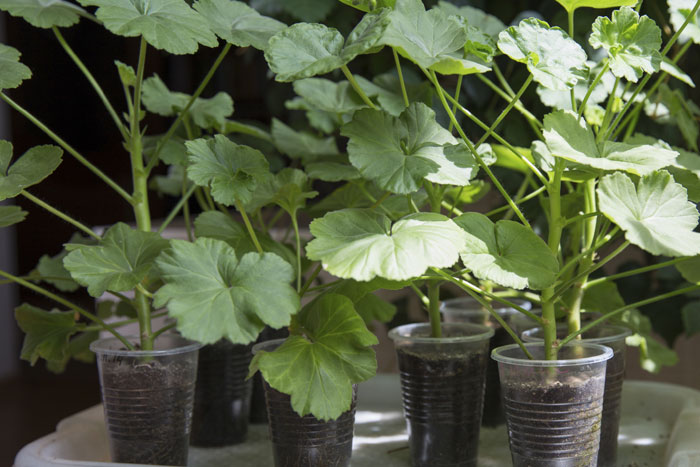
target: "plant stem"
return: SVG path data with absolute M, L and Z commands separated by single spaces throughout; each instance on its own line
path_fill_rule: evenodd
M 392 50 L 401 88 L 402 94 L 404 101 L 405 107 L 410 107 L 410 102 L 408 97 L 403 75 L 399 56 L 395 48 L 392 47 Z
M 164 333 L 176 327 L 177 323 L 172 323 L 163 327 L 157 331 L 153 333 L 153 340 L 154 340 L 159 336 Z
M 138 318 L 131 318 L 133 319 L 128 319 L 116 322 L 110 323 L 114 328 L 118 328 L 126 325 L 136 323 L 138 322 Z M 93 325 L 91 326 L 87 326 L 81 330 L 84 332 L 89 332 L 100 331 L 104 328 L 100 325 Z M 167 312 L 162 312 L 160 313 L 155 313 L 151 316 L 154 318 L 162 317 L 167 315 Z
M 534 125 L 533 128 L 540 139 L 542 135 L 540 130 L 541 124 L 537 118 L 533 114 L 523 107 L 522 103 L 516 102 L 515 108 L 530 122 Z M 509 95 L 501 89 L 493 82 L 481 74 L 477 74 L 476 77 L 494 91 L 500 97 L 507 102 L 511 101 L 512 95 Z
M 414 291 L 421 301 L 426 308 L 430 308 L 429 307 L 430 302 L 427 296 L 416 286 L 414 282 L 411 282 L 410 285 L 411 289 Z
M 185 194 L 183 194 L 178 202 L 174 208 L 170 212 L 159 228 L 157 233 L 161 234 L 165 229 L 172 221 L 179 212 L 185 205 L 194 192 L 196 185 L 192 184 Z
M 460 93 L 462 85 L 463 79 L 463 75 L 459 75 L 457 83 L 454 98 L 455 102 L 459 102 Z M 452 133 L 453 127 L 453 125 L 451 121 L 448 128 L 448 132 Z M 453 104 L 453 105 L 452 111 L 454 115 L 456 112 L 456 104 Z
M 92 237 L 99 241 L 101 237 L 88 227 L 83 224 L 46 203 L 28 192 L 23 190 L 20 194 L 52 214 L 67 222 Z
M 322 265 L 323 264 L 319 263 L 312 273 L 311 275 L 305 282 L 299 293 L 299 296 L 302 297 L 304 296 L 313 282 L 317 277 L 321 271 L 322 269 Z
M 241 215 L 249 235 L 258 253 L 261 254 L 264 252 L 260 244 L 254 229 L 241 202 L 237 199 L 234 204 Z
M 564 275 L 567 272 L 576 266 L 579 262 L 581 258 L 589 254 L 592 254 L 613 239 L 618 232 L 620 228 L 616 227 L 611 232 L 604 236 L 604 237 L 588 250 L 582 251 L 572 258 L 560 269 L 555 278 L 555 280 L 560 280 Z
M 507 115 L 530 85 L 533 79 L 533 75 L 529 75 L 528 77 L 518 92 L 510 101 L 505 109 L 501 113 L 487 131 L 480 139 L 475 145 L 477 149 L 493 132 Z
M 296 248 L 297 284 L 297 292 L 300 293 L 301 291 L 302 268 L 301 263 L 301 240 L 296 212 L 296 210 L 291 216 L 292 224 L 294 229 L 296 242 Z
M 94 89 L 98 96 L 102 101 L 106 109 L 115 123 L 123 139 L 127 139 L 127 134 L 123 124 L 99 84 L 94 77 L 65 40 L 57 27 L 53 25 L 52 31 L 63 48 L 76 65 L 84 75 Z
M 583 114 L 584 110 L 589 99 L 593 91 L 609 68 L 609 60 L 606 58 L 604 61 L 604 65 L 603 67 L 589 87 L 579 108 L 578 114 L 579 120 Z
M 40 294 L 60 304 L 65 306 L 92 321 L 99 324 L 102 328 L 114 335 L 118 339 L 128 348 L 126 349 L 134 350 L 133 345 L 114 329 L 114 327 L 105 322 L 97 316 L 61 297 L 37 285 L 20 278 L 2 270 L 0 270 L 0 276 L 4 277 L 22 286 Z
M 517 204 L 521 204 L 534 198 L 542 194 L 546 190 L 546 186 L 542 186 L 525 196 L 519 199 L 513 201 Z M 498 208 L 492 210 L 484 214 L 488 217 L 490 217 L 504 211 L 510 210 L 511 209 L 509 205 L 505 205 Z
M 592 280 L 586 283 L 585 288 L 589 288 L 602 283 L 612 281 L 619 279 L 668 267 L 688 260 L 694 257 L 681 257 L 675 259 L 639 268 L 608 276 Z
M 341 66 L 341 70 L 355 91 L 360 97 L 366 105 L 367 104 L 371 109 L 378 110 L 374 104 L 365 93 L 359 85 L 350 71 L 346 65 Z
M 435 338 L 442 338 L 441 322 L 441 318 L 439 309 L 440 305 L 439 293 L 440 287 L 440 282 L 436 280 L 430 280 L 428 283 L 428 299 L 429 303 L 428 307 L 431 330 L 431 336 Z
M 102 180 L 128 202 L 133 203 L 132 197 L 122 188 L 112 180 L 98 168 L 92 164 L 84 157 L 30 113 L 14 101 L 8 96 L 0 91 L 0 98 L 21 114 L 53 140 L 67 152 Z

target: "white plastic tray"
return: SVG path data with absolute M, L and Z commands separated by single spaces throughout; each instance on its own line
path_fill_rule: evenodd
M 619 467 L 625 467 L 689 467 L 700 466 L 700 392 L 686 387 L 667 384 L 626 381 L 623 390 L 622 418 L 619 440 Z M 352 467 L 410 467 L 405 424 L 401 410 L 398 375 L 380 375 L 360 386 L 352 460 Z M 15 467 L 109 467 L 133 465 L 109 462 L 108 446 L 101 404 L 76 414 L 60 422 L 56 431 L 24 447 L 15 458 Z M 252 425 L 246 444 L 226 448 L 212 449 L 191 448 L 189 465 L 193 467 L 207 467 L 230 466 L 234 458 L 236 467 L 261 467 L 273 465 L 272 456 L 266 426 Z M 511 465 L 505 428 L 497 429 L 481 429 L 479 467 L 502 467 Z

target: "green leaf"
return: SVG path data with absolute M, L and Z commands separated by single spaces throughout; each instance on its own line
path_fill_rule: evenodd
M 175 197 L 179 197 L 183 195 L 183 182 L 185 186 L 184 189 L 187 190 L 193 184 L 190 180 L 186 178 L 184 168 L 180 165 L 172 165 L 168 167 L 166 175 L 157 175 L 153 176 L 149 183 L 149 188 L 159 193 Z
M 86 363 L 94 363 L 95 359 L 95 355 L 89 348 L 91 343 L 99 338 L 99 332 L 83 332 L 69 341 L 68 348 L 63 360 L 47 360 L 46 365 L 48 370 L 54 373 L 63 373 L 68 362 L 71 358 Z
M 0 228 L 10 226 L 18 223 L 23 221 L 27 217 L 27 212 L 22 210 L 19 206 L 0 206 Z
M 606 100 L 613 90 L 616 79 L 612 72 L 608 70 L 603 74 L 601 79 L 590 94 L 586 106 L 586 110 L 590 111 Z M 571 103 L 571 90 L 557 91 L 540 86 L 538 86 L 537 93 L 544 104 L 555 109 L 572 110 Z M 588 79 L 578 81 L 574 87 L 574 93 L 577 103 L 581 103 L 586 96 L 591 85 L 600 72 L 602 67 L 601 65 L 593 62 L 587 62 L 586 67 L 588 70 Z
M 176 116 L 186 106 L 191 96 L 184 93 L 170 91 L 157 74 L 143 81 L 142 94 L 143 103 L 147 110 L 162 116 Z M 234 110 L 232 98 L 226 92 L 220 92 L 211 98 L 197 98 L 188 111 L 188 113 L 196 125 L 203 129 L 218 128 L 226 124 L 226 118 L 231 116 Z
M 676 267 L 686 281 L 693 283 L 700 283 L 700 256 L 697 256 L 676 265 Z
M 686 335 L 691 336 L 700 333 L 700 301 L 696 300 L 685 304 L 681 310 L 681 314 Z
M 640 366 L 647 371 L 653 373 L 657 373 L 661 370 L 663 366 L 675 366 L 678 362 L 678 357 L 676 353 L 653 338 L 649 336 L 637 334 L 628 337 L 626 340 L 627 345 L 640 347 Z
M 430 267 L 449 267 L 456 262 L 464 245 L 465 233 L 447 217 L 437 214 L 420 213 L 404 217 L 392 225 L 388 217 L 368 210 L 349 209 L 326 214 L 323 218 L 314 220 L 309 227 L 314 238 L 305 248 L 309 259 L 322 261 L 325 270 L 341 278 L 350 278 L 360 281 L 367 281 L 377 276 L 392 280 L 405 280 L 421 275 Z
M 195 234 L 197 238 L 207 237 L 224 241 L 232 247 L 238 255 L 257 251 L 245 227 L 235 220 L 230 216 L 218 211 L 208 211 L 200 214 L 195 220 Z M 274 253 L 291 265 L 296 265 L 296 255 L 291 249 L 282 243 L 275 241 L 268 235 L 262 232 L 256 231 L 256 235 L 264 252 Z
M 371 292 L 378 290 L 399 290 L 409 285 L 409 282 L 402 282 L 390 281 L 378 277 L 366 282 L 359 282 L 351 279 L 341 280 L 336 284 L 326 289 L 325 293 L 338 294 L 345 296 L 351 300 L 357 312 L 363 319 L 365 324 L 369 325 L 375 320 L 386 323 L 392 319 L 396 311 L 396 306 L 383 300 Z
M 637 4 L 637 0 L 557 0 L 557 2 L 563 6 L 567 11 L 572 12 L 579 8 L 584 7 L 603 9 L 624 6 L 633 6 Z
M 402 95 L 398 75 L 393 73 L 386 73 L 375 77 L 372 83 L 358 75 L 357 80 L 360 86 L 369 97 L 375 97 L 382 108 L 390 114 L 397 117 L 406 109 L 406 105 Z M 410 102 L 421 102 L 430 106 L 432 102 L 433 92 L 432 86 L 429 82 L 416 79 L 410 80 L 410 67 L 402 70 L 405 80 L 406 91 Z
M 51 145 L 36 146 L 30 149 L 10 166 L 9 165 L 12 155 L 12 143 L 0 140 L 0 201 L 17 196 L 25 189 L 39 183 L 55 171 L 62 161 L 62 149 Z
M 585 289 L 585 293 L 582 302 L 582 307 L 585 312 L 596 312 L 602 314 L 606 314 L 625 306 L 625 302 L 619 292 L 617 285 L 613 282 L 602 282 Z
M 269 40 L 272 36 L 286 27 L 284 23 L 262 15 L 241 1 L 221 0 L 198 0 L 192 7 L 197 11 L 207 20 L 212 31 L 223 40 L 231 44 L 241 47 L 252 46 L 259 50 L 266 50 Z
M 555 90 L 568 90 L 579 81 L 587 79 L 586 54 L 579 44 L 569 37 L 564 31 L 557 27 L 550 27 L 546 22 L 533 18 L 529 18 L 520 22 L 519 26 L 511 27 L 499 34 L 498 46 L 501 51 L 517 62 L 526 64 L 535 81 L 547 88 Z
M 575 113 L 567 111 L 557 111 L 544 116 L 544 135 L 546 143 L 552 155 L 596 169 L 605 170 L 622 170 L 637 175 L 648 174 L 672 164 L 678 154 L 676 151 L 649 145 L 638 145 L 606 141 L 600 145 L 596 144 L 595 136 L 589 126 L 583 121 L 579 121 Z
M 115 60 L 115 64 L 117 67 L 121 82 L 123 83 L 123 85 L 132 87 L 135 86 L 137 80 L 135 71 L 131 66 L 124 63 L 118 60 Z
M 24 340 L 21 352 L 21 358 L 29 362 L 33 366 L 39 358 L 51 361 L 64 359 L 68 350 L 69 337 L 79 331 L 79 326 L 75 321 L 73 312 L 46 311 L 27 304 L 23 304 L 15 309 L 15 318 L 22 331 L 26 334 Z
M 34 27 L 44 28 L 59 27 L 69 27 L 79 22 L 80 16 L 84 15 L 85 11 L 75 4 L 61 0 L 3 0 L 0 3 L 0 9 L 8 12 L 10 15 L 23 18 Z
M 0 43 L 0 90 L 17 88 L 25 79 L 29 79 L 32 75 L 31 69 L 19 62 L 20 52 L 13 48 Z
M 160 255 L 155 262 L 165 284 L 156 292 L 154 303 L 158 308 L 167 304 L 170 315 L 178 320 L 177 328 L 183 336 L 206 344 L 215 342 L 224 337 L 235 343 L 245 344 L 254 341 L 265 325 L 277 328 L 290 325 L 291 316 L 299 309 L 299 297 L 289 283 L 294 278 L 293 268 L 279 256 L 271 253 L 247 253 L 239 259 L 234 249 L 223 241 L 207 238 L 199 238 L 195 243 L 179 240 L 171 240 L 171 247 Z
M 217 135 L 212 139 L 202 138 L 185 143 L 189 156 L 188 177 L 199 186 L 210 186 L 212 195 L 217 202 L 228 206 L 233 205 L 238 201 L 245 203 L 250 201 L 258 183 L 262 182 L 269 173 L 269 165 L 263 154 L 248 146 L 238 145 L 223 135 Z
M 340 2 L 353 7 L 357 9 L 362 11 L 367 12 L 382 8 L 393 8 L 396 3 L 396 0 L 339 0 Z
M 454 220 L 467 234 L 466 246 L 461 250 L 460 255 L 463 262 L 478 278 L 492 281 L 503 286 L 520 290 L 526 288 L 541 290 L 552 285 L 559 269 L 558 261 L 544 241 L 528 228 L 516 222 L 503 220 L 495 224 L 482 214 L 472 212 L 463 214 Z
M 386 30 L 390 23 L 390 18 L 391 10 L 387 9 L 381 9 L 376 11 L 366 14 L 348 36 L 342 51 L 343 56 L 348 63 L 357 56 L 363 54 L 377 52 L 383 46 L 380 42 L 383 38 Z
M 467 185 L 476 174 L 477 164 L 465 146 L 459 145 L 457 140 L 445 129 L 436 122 L 433 110 L 421 103 L 414 103 L 397 118 L 378 110 L 366 109 L 358 111 L 353 115 L 353 120 L 342 128 L 341 134 L 349 138 L 348 151 L 350 162 L 359 169 L 363 176 L 373 181 L 382 188 L 396 193 L 405 194 L 417 191 L 425 179 L 438 184 Z
M 697 107 L 693 102 L 686 99 L 683 93 L 680 89 L 671 90 L 666 84 L 662 84 L 659 89 L 659 95 L 663 104 L 667 107 L 673 120 L 677 125 L 689 148 L 694 151 L 698 151 L 698 138 L 700 135 L 700 126 L 696 118 L 700 113 Z
M 425 10 L 422 0 L 397 0 L 395 8 L 391 13 L 391 22 L 382 39 L 382 43 L 394 47 L 400 54 L 426 69 L 433 69 L 440 74 L 462 74 L 482 73 L 491 70 L 488 66 L 465 58 L 464 49 L 467 39 L 467 31 L 462 21 L 454 16 L 450 16 L 441 9 Z
M 669 7 L 670 21 L 676 31 L 679 30 L 690 14 L 695 4 L 695 0 L 667 0 Z M 692 17 L 680 35 L 679 40 L 682 44 L 691 39 L 695 44 L 700 44 L 700 11 L 698 11 L 693 19 Z
M 659 70 L 661 62 L 661 55 L 659 51 L 661 44 L 661 30 L 652 19 L 646 16 L 641 17 L 633 8 L 624 7 L 612 13 L 612 20 L 606 17 L 598 17 L 592 27 L 589 43 L 596 49 L 603 47 L 607 52 L 610 58 L 610 70 L 618 77 L 635 82 L 645 73 L 651 74 Z
M 682 70 L 674 63 L 666 57 L 662 57 L 662 60 L 660 66 L 660 70 L 667 73 L 675 78 L 691 87 L 695 88 L 695 84 L 691 77 Z
M 305 163 L 310 162 L 322 156 L 334 156 L 339 154 L 334 137 L 322 138 L 306 132 L 297 132 L 277 119 L 273 119 L 271 130 L 273 141 L 277 149 L 283 153 L 294 159 L 301 159 Z
M 354 167 L 346 163 L 331 161 L 321 161 L 308 164 L 304 168 L 310 178 L 325 181 L 332 182 L 354 180 L 361 178 L 360 172 Z
M 70 273 L 64 266 L 63 261 L 68 252 L 65 248 L 55 256 L 44 255 L 40 258 L 35 270 L 40 275 L 39 279 L 52 285 L 62 292 L 75 292 L 80 286 L 72 277 Z M 96 245 L 96 241 L 91 237 L 85 237 L 75 232 L 70 238 L 68 242 L 69 245 Z
M 337 83 L 326 79 L 318 78 L 309 78 L 301 80 L 295 81 L 293 85 L 295 91 L 299 96 L 303 97 L 306 102 L 315 108 L 325 112 L 340 113 L 349 113 L 367 106 L 352 88 L 349 82 L 345 81 Z
M 200 44 L 214 48 L 217 44 L 216 36 L 211 32 L 205 19 L 189 7 L 187 3 L 183 0 L 78 0 L 82 6 L 97 6 L 96 16 L 110 32 L 120 36 L 131 37 L 141 36 L 153 47 L 175 54 L 190 54 L 196 52 Z
M 153 261 L 168 244 L 159 234 L 151 232 L 144 232 L 134 229 L 121 222 L 116 224 L 107 231 L 97 246 L 73 245 L 65 246 L 70 252 L 64 259 L 63 264 L 77 282 L 84 286 L 88 287 L 89 294 L 94 297 L 99 297 L 107 290 L 120 292 L 132 289 L 152 272 Z
M 675 257 L 680 256 L 692 256 L 700 254 L 700 233 L 692 232 L 698 223 L 698 212 L 693 204 L 687 200 L 686 190 L 674 181 L 667 171 L 658 171 L 642 177 L 636 185 L 628 176 L 622 173 L 617 173 L 603 177 L 598 186 L 599 209 L 612 221 L 622 228 L 628 241 L 653 254 Z
M 249 212 L 254 211 L 263 206 L 273 203 L 279 206 L 292 216 L 296 216 L 296 211 L 305 207 L 306 200 L 314 197 L 319 194 L 312 190 L 308 176 L 302 171 L 298 169 L 285 168 L 273 176 L 268 177 L 262 182 L 258 186 L 250 202 L 246 203 L 245 208 Z
M 449 15 L 456 15 L 461 16 L 467 19 L 469 25 L 479 27 L 477 28 L 487 34 L 494 39 L 497 39 L 499 33 L 507 28 L 501 20 L 494 16 L 487 13 L 480 9 L 469 6 L 457 6 L 447 1 L 440 0 L 437 7 Z
M 376 356 L 370 346 L 378 344 L 377 338 L 368 330 L 349 299 L 341 295 L 327 294 L 316 300 L 302 310 L 298 317 L 299 324 L 304 328 L 304 336 L 292 335 L 275 352 L 259 352 L 251 362 L 251 373 L 260 370 L 267 382 L 274 388 L 291 396 L 292 408 L 301 416 L 311 414 L 319 420 L 334 420 L 350 408 L 352 396 L 352 385 L 371 378 L 376 373 Z

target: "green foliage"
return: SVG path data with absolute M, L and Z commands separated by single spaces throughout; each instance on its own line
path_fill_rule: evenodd
M 179 240 L 172 240 L 169 248 L 156 259 L 155 263 L 165 284 L 156 292 L 154 303 L 158 308 L 167 305 L 170 315 L 177 319 L 177 327 L 183 336 L 206 344 L 215 342 L 224 337 L 235 343 L 246 344 L 255 340 L 265 325 L 277 328 L 289 325 L 291 317 L 299 309 L 299 297 L 289 283 L 295 275 L 289 263 L 273 253 L 246 253 L 239 258 L 233 248 L 223 241 L 210 238 L 199 238 L 195 243 Z
M 689 16 L 695 4 L 694 0 L 667 0 L 669 8 L 670 21 L 675 31 L 679 30 Z M 698 11 L 693 18 L 691 18 L 686 27 L 680 35 L 679 42 L 686 42 L 691 39 L 695 44 L 700 44 L 700 11 Z
M 27 212 L 22 210 L 19 206 L 0 206 L 0 228 L 9 226 L 23 221 L 27 217 Z
M 496 41 L 500 32 L 506 29 L 506 25 L 501 20 L 494 16 L 486 13 L 482 10 L 471 6 L 457 6 L 447 1 L 441 0 L 436 8 L 441 9 L 449 15 L 457 15 L 466 18 L 469 26 L 476 27 Z
M 216 37 L 209 28 L 206 20 L 196 12 L 190 8 L 184 0 L 151 0 L 145 3 L 141 0 L 78 0 L 84 6 L 97 6 L 96 16 L 111 33 L 127 37 L 141 36 L 153 47 L 175 54 L 190 54 L 196 52 L 200 44 L 211 48 L 217 45 Z
M 352 385 L 368 379 L 376 373 L 376 357 L 370 346 L 378 344 L 377 338 L 370 332 L 348 298 L 338 294 L 325 294 L 304 308 L 299 314 L 297 321 L 304 334 L 291 335 L 276 351 L 258 353 L 251 364 L 251 374 L 259 370 L 270 386 L 291 396 L 292 408 L 301 416 L 310 414 L 321 420 L 335 419 L 350 408 L 352 396 Z
M 317 109 L 327 112 L 345 114 L 363 108 L 368 107 L 353 89 L 348 81 L 334 82 L 326 79 L 316 78 L 309 78 L 300 80 L 294 82 L 293 86 L 296 93 L 303 98 L 308 104 Z
M 66 292 L 75 292 L 80 286 L 72 277 L 70 273 L 64 266 L 63 261 L 68 253 L 65 249 L 55 256 L 43 255 L 39 260 L 36 269 L 42 280 L 49 283 L 61 291 Z M 78 234 L 74 234 L 69 241 L 69 245 L 81 244 L 86 245 L 94 245 L 94 240 L 90 238 L 85 238 Z
M 20 17 L 24 19 L 33 26 L 41 28 L 62 27 L 69 27 L 79 22 L 80 16 L 84 15 L 85 11 L 75 4 L 61 0 L 2 0 L 0 3 L 0 9 L 6 11 L 13 16 Z
M 340 2 L 353 7 L 359 10 L 367 12 L 383 8 L 393 8 L 396 3 L 396 0 L 339 0 Z
M 637 0 L 557 0 L 557 2 L 563 6 L 567 11 L 572 12 L 579 8 L 586 7 L 603 9 L 624 6 L 633 6 L 637 4 Z
M 693 283 L 700 283 L 700 256 L 698 256 L 686 261 L 680 263 L 676 265 L 676 267 L 686 281 Z
M 321 137 L 305 132 L 296 131 L 279 120 L 273 118 L 271 131 L 274 144 L 279 151 L 294 159 L 302 159 L 303 162 L 310 162 L 322 156 L 333 156 L 339 154 L 335 139 L 331 137 Z
M 17 196 L 25 189 L 37 184 L 53 173 L 61 163 L 63 151 L 58 147 L 50 145 L 35 146 L 20 157 L 10 166 L 10 162 L 12 158 L 12 143 L 0 140 L 0 201 Z
M 33 366 L 40 357 L 48 361 L 63 361 L 66 357 L 68 350 L 70 336 L 79 331 L 81 327 L 74 319 L 74 313 L 68 312 L 53 311 L 49 312 L 27 304 L 23 304 L 15 309 L 15 317 L 20 328 L 25 334 L 24 340 L 21 352 L 21 358 L 29 362 Z

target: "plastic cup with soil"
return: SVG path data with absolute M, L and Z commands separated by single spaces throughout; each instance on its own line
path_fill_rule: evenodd
M 227 446 L 243 442 L 247 436 L 252 388 L 252 380 L 247 380 L 248 368 L 252 358 L 251 345 L 233 344 L 225 338 L 213 344 L 204 346 L 199 351 L 199 357 L 190 442 L 192 446 L 211 447 Z
M 461 297 L 442 301 L 440 309 L 445 323 L 459 322 L 477 324 L 488 326 L 494 330 L 494 336 L 490 341 L 489 352 L 498 347 L 510 344 L 514 342 L 512 338 L 494 318 L 482 307 L 480 303 L 471 297 Z M 482 425 L 486 427 L 495 427 L 505 423 L 504 409 L 502 405 L 497 362 L 487 359 L 486 379 Z M 494 311 L 500 315 L 509 325 L 512 319 L 521 315 L 517 310 L 499 303 L 493 302 Z M 532 304 L 528 301 L 514 298 L 509 300 L 527 310 L 531 310 Z
M 607 363 L 604 399 L 602 417 L 600 443 L 597 466 L 602 467 L 613 467 L 617 465 L 617 454 L 619 425 L 621 414 L 621 400 L 622 390 L 625 373 L 626 348 L 625 339 L 632 334 L 630 330 L 621 326 L 609 325 L 602 325 L 594 328 L 583 334 L 582 342 L 601 344 L 611 348 L 615 354 Z M 543 332 L 541 328 L 534 328 L 522 333 L 523 341 L 534 342 L 543 341 Z M 567 329 L 564 325 L 557 328 L 558 337 L 563 339 L 567 334 Z
M 353 385 L 353 396 L 350 409 L 339 416 L 336 420 L 322 421 L 311 415 L 301 417 L 292 409 L 290 396 L 276 390 L 264 381 L 264 386 L 267 405 L 270 435 L 273 445 L 275 467 L 349 467 L 352 451 L 352 445 L 357 395 L 357 387 Z M 279 339 L 256 344 L 253 348 L 253 354 L 262 350 L 272 352 L 283 343 L 285 339 Z
M 489 343 L 495 331 L 487 326 L 468 323 L 442 323 L 442 338 L 432 338 L 429 323 L 403 325 L 390 331 L 389 336 L 394 342 L 398 358 L 404 410 L 407 423 L 412 462 L 413 467 L 476 467 Z
M 149 464 L 183 466 L 187 464 L 188 449 L 197 367 L 198 349 L 202 346 L 170 332 L 157 337 L 152 351 L 126 350 L 121 342 L 115 338 L 102 339 L 92 343 L 90 347 L 97 357 L 106 424 L 110 442 L 111 460 L 118 463 Z M 136 344 L 139 338 L 127 338 Z
M 517 344 L 501 347 L 492 351 L 492 358 L 498 362 L 512 459 L 514 467 L 596 467 L 599 447 L 601 421 L 607 361 L 613 357 L 613 351 L 607 346 L 581 342 L 574 342 L 560 348 L 557 360 L 544 360 L 544 346 L 540 343 L 526 343 L 527 350 L 535 357 L 531 361 Z
M 252 379 L 252 389 L 250 413 L 250 423 L 255 424 L 267 424 L 268 422 L 266 401 L 265 396 L 264 382 L 260 372 L 256 372 Z M 285 338 L 290 334 L 287 328 L 274 329 L 268 326 L 266 326 L 258 337 L 256 343 Z

